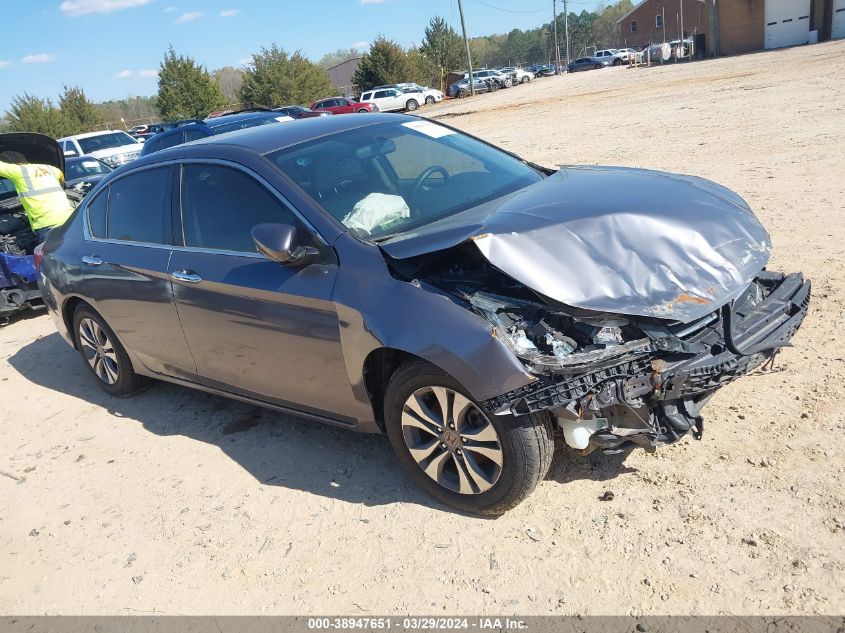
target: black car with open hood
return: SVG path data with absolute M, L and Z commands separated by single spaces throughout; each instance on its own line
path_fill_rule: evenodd
M 36 283 L 36 272 L 32 252 L 37 243 L 14 187 L 10 181 L 0 177 L 0 319 L 7 320 L 11 314 L 26 308 L 40 306 L 41 302 Z M 20 153 L 32 164 L 46 164 L 65 171 L 65 158 L 57 142 L 44 134 L 17 132 L 0 135 L 0 153 L 10 151 Z M 82 198 L 70 192 L 68 196 L 74 205 Z

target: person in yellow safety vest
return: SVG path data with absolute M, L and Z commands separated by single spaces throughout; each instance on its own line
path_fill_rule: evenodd
M 30 164 L 21 153 L 13 151 L 0 152 L 0 177 L 8 179 L 14 186 L 32 229 L 40 243 L 44 241 L 50 229 L 63 224 L 74 211 L 63 189 L 64 175 L 57 167 L 41 164 Z

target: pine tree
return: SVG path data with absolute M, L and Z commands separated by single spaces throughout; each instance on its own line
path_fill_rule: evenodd
M 69 134 L 71 130 L 61 110 L 54 105 L 51 100 L 39 98 L 25 93 L 21 96 L 14 96 L 10 109 L 6 114 L 9 131 L 41 133 L 54 138 L 58 138 Z
M 160 66 L 158 85 L 158 95 L 157 106 L 160 114 L 166 120 L 173 120 L 189 118 L 203 118 L 213 111 L 221 108 L 225 104 L 225 100 L 219 86 L 204 67 L 196 63 L 190 56 L 178 56 L 171 45 Z
M 445 91 L 445 80 L 449 70 L 463 67 L 464 63 L 463 58 L 464 52 L 461 38 L 449 24 L 442 17 L 436 16 L 430 20 L 429 25 L 425 30 L 425 37 L 420 47 L 422 54 L 426 56 L 437 69 L 441 91 Z
M 298 51 L 290 55 L 274 43 L 270 48 L 262 48 L 259 53 L 253 55 L 253 61 L 245 71 L 240 91 L 241 102 L 249 106 L 277 107 L 295 104 L 307 105 L 316 100 L 331 95 L 336 91 L 324 69 L 308 60 Z
M 405 51 L 398 43 L 383 36 L 379 36 L 372 45 L 369 52 L 362 57 L 360 64 L 353 77 L 353 83 L 362 91 L 378 85 L 397 83 L 409 81 L 414 71 Z
M 95 106 L 87 97 L 81 88 L 64 86 L 64 90 L 59 101 L 59 107 L 67 125 L 73 131 L 69 133 L 77 133 L 93 131 L 102 125 L 102 120 Z

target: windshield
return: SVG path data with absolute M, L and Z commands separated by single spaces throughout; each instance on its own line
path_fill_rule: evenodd
M 117 148 L 129 145 L 138 145 L 137 141 L 124 131 L 115 131 L 115 132 L 84 138 L 76 138 L 84 154 L 92 153 L 100 150 Z
M 15 188 L 12 182 L 4 178 L 0 178 L 0 197 L 8 193 L 14 192 Z
M 380 240 L 432 222 L 513 192 L 539 181 L 543 175 L 520 160 L 493 147 L 430 121 L 414 120 L 403 123 L 394 122 L 372 125 L 327 136 L 268 154 L 268 158 L 330 214 L 360 236 Z
M 68 161 L 66 164 L 65 175 L 67 180 L 72 180 L 89 176 L 106 174 L 112 171 L 112 169 L 100 161 L 92 159 L 86 159 L 79 161 Z

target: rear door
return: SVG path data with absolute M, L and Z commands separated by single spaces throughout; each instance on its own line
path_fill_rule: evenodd
M 115 180 L 87 205 L 86 239 L 81 249 L 84 292 L 94 307 L 104 318 L 130 353 L 150 371 L 190 379 L 195 376 L 195 365 L 187 345 L 177 314 L 168 271 L 173 235 L 171 209 L 171 191 L 173 184 L 173 168 L 169 166 L 152 167 L 131 172 Z
M 346 99 L 338 99 L 336 100 L 338 111 L 337 113 L 343 114 L 356 112 L 356 108 L 354 103 Z
M 263 180 L 243 167 L 220 162 L 191 162 L 182 167 L 181 207 L 183 246 L 175 248 L 170 267 L 180 319 L 203 384 L 318 414 L 339 414 L 348 409 L 352 394 L 340 344 L 340 325 L 332 296 L 338 265 L 334 253 Z M 322 253 L 317 262 L 303 267 L 286 266 L 258 255 L 249 231 L 258 223 L 286 223 L 297 227 L 301 243 L 317 247 Z
M 392 96 L 393 91 L 387 90 L 379 90 L 372 93 L 372 100 L 378 107 L 380 111 L 388 111 L 396 109 L 395 100 Z

